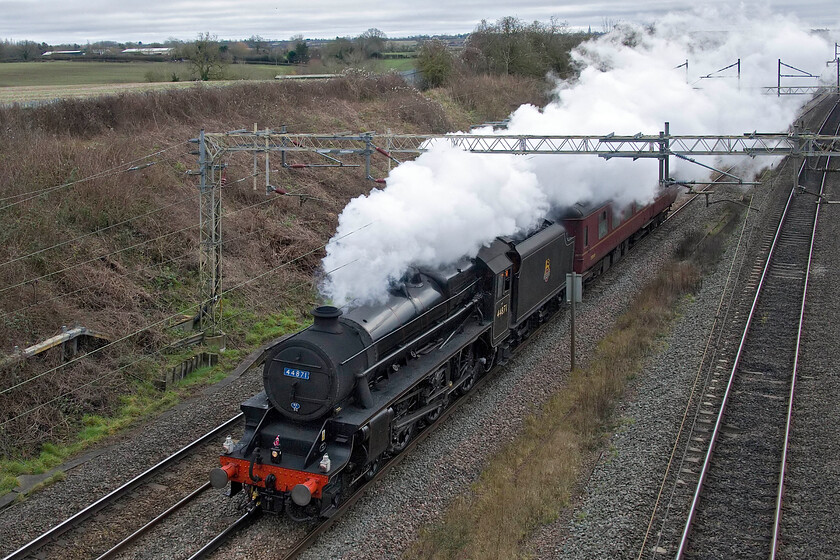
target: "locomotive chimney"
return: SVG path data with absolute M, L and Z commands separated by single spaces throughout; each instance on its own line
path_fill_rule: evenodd
M 319 306 L 311 311 L 314 321 L 313 330 L 336 334 L 340 334 L 343 332 L 338 319 L 342 314 L 341 310 L 333 306 Z

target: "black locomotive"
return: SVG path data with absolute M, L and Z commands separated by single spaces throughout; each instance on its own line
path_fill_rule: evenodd
M 342 499 L 375 474 L 384 460 L 404 449 L 416 432 L 435 420 L 448 405 L 469 391 L 479 377 L 509 356 L 511 350 L 558 309 L 565 295 L 566 274 L 575 267 L 575 240 L 567 231 L 574 225 L 547 222 L 523 239 L 498 238 L 472 258 L 447 271 L 414 269 L 392 287 L 385 304 L 358 307 L 345 314 L 335 307 L 323 306 L 313 310 L 314 324 L 276 345 L 267 356 L 263 373 L 264 391 L 241 404 L 246 423 L 243 437 L 238 443 L 226 442 L 226 451 L 220 458 L 221 467 L 210 472 L 211 483 L 219 489 L 231 482 L 231 496 L 244 488 L 264 511 L 286 512 L 295 519 L 330 516 Z M 610 241 L 617 248 L 604 256 L 623 255 L 625 241 L 661 221 L 674 198 L 669 194 L 653 217 Z M 649 206 L 632 213 L 641 216 Z

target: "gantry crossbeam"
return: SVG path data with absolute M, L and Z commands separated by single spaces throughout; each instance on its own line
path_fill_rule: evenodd
M 423 135 L 369 134 L 349 135 L 295 134 L 269 132 L 205 133 L 209 157 L 213 160 L 225 153 L 246 152 L 307 152 L 333 156 L 355 154 L 368 155 L 379 149 L 392 155 L 421 153 L 438 143 L 448 144 L 470 152 L 479 153 L 597 155 L 602 157 L 661 158 L 668 155 L 703 156 L 743 155 L 754 156 L 813 156 L 840 155 L 840 137 L 813 134 L 779 133 L 751 133 L 740 135 L 651 135 L 639 134 L 631 136 L 557 135 L 547 136 L 525 135 L 487 135 L 475 134 Z
M 282 154 L 281 167 L 340 167 L 345 165 L 339 158 L 352 155 L 365 157 L 365 176 L 371 179 L 371 157 L 377 152 L 395 161 L 425 152 L 437 144 L 447 144 L 473 153 L 500 154 L 537 154 L 596 155 L 607 159 L 616 157 L 659 159 L 660 181 L 670 183 L 669 160 L 672 155 L 714 169 L 693 159 L 699 156 L 840 156 L 840 137 L 801 133 L 749 133 L 741 135 L 670 135 L 667 122 L 664 131 L 654 135 L 640 133 L 632 136 L 602 135 L 526 135 L 480 134 L 418 135 L 366 133 L 358 134 L 295 134 L 273 131 L 251 131 L 241 130 L 224 133 L 202 133 L 194 142 L 199 143 L 199 173 L 201 177 L 201 272 L 204 288 L 203 319 L 213 334 L 218 330 L 217 303 L 221 293 L 221 185 L 219 170 L 224 167 L 224 158 L 239 153 L 250 153 L 254 159 L 254 177 L 257 173 L 257 155 L 265 154 L 266 192 L 274 190 L 269 181 L 269 155 L 273 152 Z M 285 157 L 296 153 L 317 154 L 331 161 L 327 164 L 288 164 Z

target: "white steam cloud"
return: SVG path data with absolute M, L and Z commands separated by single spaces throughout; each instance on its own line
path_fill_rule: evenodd
M 756 130 L 763 132 L 785 132 L 804 100 L 799 96 L 766 95 L 762 87 L 776 86 L 777 60 L 811 72 L 823 71 L 827 81 L 832 71 L 824 62 L 833 55 L 833 45 L 824 38 L 806 31 L 794 18 L 743 8 L 727 13 L 708 10 L 688 15 L 669 15 L 651 27 L 625 26 L 579 47 L 572 58 L 584 68 L 575 83 L 558 82 L 554 101 L 542 109 L 525 104 L 511 115 L 509 127 L 497 134 L 566 135 L 657 134 L 669 120 L 672 134 L 739 134 Z M 658 186 L 657 160 L 602 159 L 595 156 L 474 154 L 438 144 L 428 152 L 393 169 L 386 181 L 386 188 L 352 200 L 340 215 L 336 235 L 330 242 L 322 265 L 328 274 L 321 293 L 338 305 L 382 301 L 390 282 L 401 277 L 410 266 L 447 266 L 466 256 L 472 256 L 498 236 L 527 232 L 553 211 L 579 202 L 615 200 L 620 205 L 650 202 Z M 671 176 L 684 180 L 703 179 L 709 175 L 704 168 L 672 158 Z M 741 80 L 736 79 L 736 68 L 715 75 L 722 78 L 700 79 L 741 59 Z M 727 22 L 727 31 L 703 31 L 716 22 Z M 689 59 L 689 81 L 684 68 L 675 68 Z M 814 85 L 800 80 L 794 85 Z M 494 133 L 488 128 L 475 133 Z

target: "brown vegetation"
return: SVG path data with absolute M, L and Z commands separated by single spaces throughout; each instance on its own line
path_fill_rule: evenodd
M 13 457 L 37 455 L 42 441 L 65 442 L 95 415 L 108 415 L 125 404 L 125 397 L 157 377 L 165 360 L 158 352 L 183 334 L 166 327 L 175 313 L 195 314 L 199 301 L 197 179 L 185 173 L 196 166 L 195 145 L 186 142 L 202 128 L 213 132 L 253 127 L 278 129 L 283 125 L 296 132 L 379 131 L 438 133 L 465 128 L 473 122 L 499 118 L 520 102 L 535 100 L 536 82 L 507 79 L 498 83 L 481 77 L 481 85 L 458 84 L 463 93 L 439 92 L 449 100 L 445 105 L 424 96 L 394 75 L 372 77 L 357 73 L 325 82 L 262 83 L 129 94 L 94 99 L 62 101 L 32 109 L 0 108 L 0 279 L 0 357 L 54 335 L 64 325 L 83 325 L 122 340 L 74 363 L 63 366 L 55 352 L 1 369 L 0 377 L 0 456 Z M 257 191 L 251 190 L 251 160 L 231 158 L 227 171 L 228 183 L 224 190 L 224 288 L 236 285 L 311 250 L 315 253 L 229 295 L 223 303 L 225 331 L 230 335 L 229 355 L 247 351 L 262 335 L 253 326 L 289 314 L 299 318 L 314 302 L 313 276 L 322 255 L 317 249 L 330 238 L 346 201 L 373 188 L 358 169 L 281 171 L 272 176 L 272 183 L 319 200 L 302 203 L 300 198 L 264 195 L 264 177 L 258 177 Z M 387 162 L 382 157 L 373 174 L 386 175 Z M 154 162 L 131 172 L 130 167 Z

